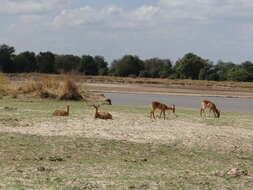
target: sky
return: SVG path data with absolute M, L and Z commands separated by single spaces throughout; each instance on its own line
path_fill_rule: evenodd
M 165 59 L 170 59 L 174 62 L 178 59 L 182 57 L 187 53 L 191 52 L 196 54 L 215 63 L 219 60 L 228 61 L 239 63 L 247 60 L 253 61 L 253 0 L 0 0 L 1 4 L 0 9 L 0 44 L 7 44 L 15 47 L 17 53 L 25 51 L 33 51 L 37 53 L 44 51 L 51 51 L 57 54 L 94 55 L 99 55 L 104 56 L 107 61 L 118 59 L 127 54 L 137 55 L 142 59 L 157 57 Z

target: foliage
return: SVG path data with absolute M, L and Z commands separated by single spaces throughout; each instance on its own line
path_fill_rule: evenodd
M 206 74 L 207 74 L 205 69 L 203 68 L 201 68 L 199 72 L 199 74 L 198 79 L 201 80 L 205 80 L 206 78 Z
M 139 74 L 142 76 L 156 78 L 167 78 L 172 72 L 172 65 L 171 61 L 166 59 L 164 60 L 157 58 L 153 58 L 144 61 L 144 70 Z
M 55 61 L 56 69 L 57 73 L 64 73 L 77 71 L 80 65 L 81 58 L 77 56 L 71 55 L 56 55 L 55 57 Z
M 37 70 L 37 66 L 35 53 L 26 51 L 26 52 L 21 53 L 15 56 L 13 60 L 13 72 L 19 72 L 17 73 L 28 72 L 35 72 Z
M 182 58 L 178 60 L 177 61 L 175 67 L 176 72 L 177 72 L 180 77 L 180 78 L 189 79 L 198 79 L 199 77 L 199 73 L 202 68 L 205 68 L 205 64 L 206 66 L 208 64 L 208 60 L 205 60 L 198 56 L 192 53 L 188 53 Z
M 105 61 L 104 57 L 100 56 L 95 56 L 94 59 L 94 61 L 97 66 L 98 70 L 98 74 L 101 75 L 107 75 L 108 73 L 108 69 L 109 71 L 108 67 L 108 63 Z
M 54 73 L 55 71 L 55 55 L 53 53 L 49 52 L 40 52 L 38 56 L 37 54 L 37 62 L 38 70 L 36 70 L 40 73 Z
M 250 74 L 249 73 L 245 68 L 237 66 L 232 67 L 230 70 L 229 70 L 227 75 L 227 79 L 233 81 L 248 81 L 250 77 Z
M 82 57 L 80 66 L 79 71 L 80 72 L 86 75 L 97 75 L 98 73 L 98 66 L 95 61 L 93 57 L 89 55 L 86 55 L 82 56 Z
M 231 68 L 235 66 L 235 64 L 231 62 L 224 62 L 220 60 L 215 66 L 214 68 L 219 77 L 219 81 L 222 81 L 227 80 L 227 76 L 228 72 Z
M 248 77 L 248 81 L 253 81 L 253 63 L 249 61 L 246 61 L 242 63 L 241 66 L 243 68 L 248 72 L 249 76 Z
M 15 48 L 7 45 L 5 44 L 1 45 L 0 46 L 0 71 L 7 72 L 12 72 L 13 67 L 12 66 L 13 62 L 12 59 L 14 55 L 15 51 Z
M 139 59 L 139 57 L 131 55 L 125 55 L 122 59 L 116 60 L 114 63 L 113 68 L 115 72 L 114 74 L 117 76 L 123 76 L 125 77 L 131 75 L 139 76 L 141 70 L 143 70 L 144 66 L 143 61 Z
M 178 59 L 174 65 L 170 59 L 151 58 L 144 60 L 135 55 L 125 55 L 121 58 L 111 61 L 110 66 L 103 56 L 98 55 L 94 56 L 88 55 L 78 56 L 69 54 L 65 55 L 57 55 L 51 52 L 41 52 L 37 55 L 33 52 L 26 51 L 15 55 L 15 48 L 2 43 L 0 46 L 0 72 L 11 73 L 35 72 L 44 73 L 79 73 L 87 75 L 106 75 L 126 77 L 164 78 L 175 79 L 184 79 L 205 80 L 224 81 L 228 80 L 237 81 L 253 81 L 253 63 L 249 61 L 242 62 L 241 64 L 219 60 L 215 65 L 212 62 L 193 53 L 186 53 L 183 57 Z

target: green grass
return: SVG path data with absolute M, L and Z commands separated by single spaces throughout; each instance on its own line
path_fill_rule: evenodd
M 171 144 L 136 143 L 124 141 L 77 137 L 28 135 L 16 133 L 6 133 L 0 132 L 0 189 L 53 189 L 73 190 L 90 189 L 108 189 L 112 190 L 131 189 L 158 189 L 189 190 L 227 190 L 232 189 L 249 190 L 253 190 L 253 152 L 224 152 L 198 149 L 198 147 L 186 148 L 180 146 L 181 142 Z M 0 126 L 15 126 L 16 120 L 27 120 L 31 119 L 35 122 L 58 121 L 66 121 L 70 119 L 82 119 L 85 123 L 85 118 L 93 117 L 94 109 L 81 102 L 63 102 L 50 100 L 30 99 L 0 99 Z M 204 120 L 200 118 L 198 110 L 188 109 L 177 109 L 178 118 L 169 117 L 169 120 L 182 120 L 191 121 L 197 124 L 205 124 L 213 126 L 223 126 L 242 129 L 252 129 L 252 120 L 250 114 L 234 113 L 224 113 L 219 120 L 213 119 L 208 119 Z M 102 110 L 106 110 L 123 115 L 132 114 L 138 114 L 148 118 L 148 108 L 145 106 L 117 106 L 103 106 Z M 236 177 L 225 175 L 216 175 L 217 173 L 226 171 L 232 168 L 238 168 L 248 171 L 249 175 L 245 176 Z M 71 114 L 68 118 L 50 116 L 55 109 L 64 109 L 67 104 L 71 104 Z M 8 110 L 2 108 L 7 107 L 18 109 Z
M 1 156 L 0 161 L 2 169 L 0 175 L 1 179 L 0 186 L 6 189 L 74 189 L 81 189 L 85 186 L 91 186 L 98 189 L 146 189 L 178 189 L 228 189 L 234 187 L 238 189 L 253 189 L 253 178 L 243 177 L 216 176 L 214 172 L 226 170 L 236 165 L 249 171 L 253 170 L 253 162 L 252 153 L 244 154 L 244 158 L 236 154 L 225 154 L 210 152 L 187 151 L 173 146 L 146 144 L 141 144 L 109 140 L 103 140 L 83 138 L 47 137 L 2 133 L 0 136 Z

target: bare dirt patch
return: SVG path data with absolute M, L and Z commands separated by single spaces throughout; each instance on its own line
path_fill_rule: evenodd
M 212 150 L 233 152 L 248 151 L 253 151 L 253 130 L 249 128 L 237 128 L 230 126 L 218 126 L 208 125 L 204 123 L 200 123 L 194 122 L 188 119 L 170 117 L 169 119 L 165 120 L 160 119 L 154 120 L 150 120 L 147 116 L 140 114 L 129 114 L 113 112 L 114 120 L 108 121 L 90 118 L 78 119 L 80 118 L 74 118 L 51 120 L 40 122 L 32 122 L 32 124 L 19 127 L 12 127 L 0 121 L 0 132 L 13 132 L 17 133 L 50 136 L 73 136 L 90 138 L 107 139 L 122 140 L 141 143 L 145 143 L 166 144 L 170 146 L 177 145 L 182 146 L 189 149 L 194 148 L 201 150 L 206 150 L 210 149 Z M 10 121 L 11 125 L 19 121 Z M 18 123 L 28 123 L 28 120 L 26 120 Z

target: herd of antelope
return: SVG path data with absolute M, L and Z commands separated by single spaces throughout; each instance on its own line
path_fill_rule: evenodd
M 172 106 L 168 106 L 159 102 L 155 101 L 154 101 L 150 103 L 150 116 L 151 120 L 152 118 L 156 119 L 155 115 L 155 111 L 158 110 L 160 110 L 160 115 L 159 117 L 160 119 L 163 114 L 164 121 L 165 119 L 165 114 L 166 110 L 167 110 L 171 111 L 177 118 L 177 116 L 175 113 L 176 109 L 174 103 Z M 220 112 L 217 108 L 215 104 L 212 102 L 207 100 L 203 100 L 201 103 L 200 116 L 202 117 L 206 117 L 207 110 L 209 113 L 209 117 L 212 111 L 214 118 L 219 118 L 220 116 Z M 98 109 L 101 106 L 97 105 L 93 105 L 91 106 L 95 108 L 95 114 L 94 118 L 97 119 L 97 118 L 102 119 L 113 119 L 111 114 L 108 112 L 99 112 Z M 67 106 L 67 111 L 63 110 L 56 110 L 53 112 L 53 116 L 69 116 L 69 110 L 70 106 L 68 104 Z M 112 105 L 110 99 L 106 99 L 105 102 L 110 105 Z

